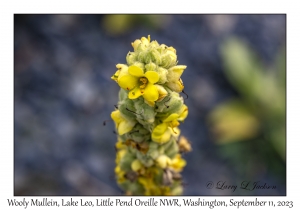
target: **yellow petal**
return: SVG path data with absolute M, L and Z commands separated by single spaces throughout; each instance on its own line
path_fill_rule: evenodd
M 158 82 L 159 78 L 159 76 L 157 72 L 153 71 L 147 71 L 145 74 L 145 75 L 149 82 L 153 84 L 157 82 Z
M 167 142 L 170 138 L 171 134 L 168 130 L 168 125 L 166 123 L 162 123 L 160 124 L 154 128 L 154 129 L 151 136 L 153 141 L 157 142 L 158 143 L 163 143 Z
M 174 113 L 170 115 L 165 119 L 164 118 L 163 122 L 170 122 L 178 118 L 180 116 L 178 114 Z
M 168 94 L 168 93 L 163 86 L 159 85 L 155 85 L 157 88 L 159 94 L 159 98 L 158 98 L 157 102 L 162 101 Z
M 169 127 L 173 128 L 179 126 L 180 124 L 177 120 L 173 120 L 169 123 Z
M 144 102 L 150 106 L 153 107 L 155 106 L 155 102 L 151 101 L 149 101 L 145 100 Z
M 156 161 L 160 167 L 161 168 L 163 169 L 167 167 L 167 166 L 171 161 L 169 157 L 165 155 L 160 155 L 156 160 Z
M 128 97 L 130 99 L 135 99 L 142 95 L 141 91 L 139 87 L 135 87 L 134 89 L 129 92 Z
M 169 82 L 171 82 L 178 81 L 181 76 L 183 72 L 186 68 L 188 66 L 182 65 L 177 65 L 179 66 L 175 66 L 169 69 L 168 72 L 167 78 Z
M 121 115 L 119 110 L 116 110 L 111 113 L 111 117 L 114 121 L 116 124 L 122 123 L 120 122 L 124 120 L 124 119 Z
M 118 77 L 120 73 L 120 70 L 117 70 L 113 76 L 112 75 L 111 79 L 117 82 Z
M 157 100 L 159 96 L 158 91 L 156 86 L 150 83 L 149 82 L 145 89 L 143 96 L 147 101 L 153 102 Z
M 181 92 L 184 88 L 184 87 L 183 83 L 181 79 L 179 79 L 179 80 L 171 82 L 166 83 L 167 86 L 174 91 L 179 92 Z
M 117 64 L 116 66 L 119 71 L 120 71 L 118 77 L 119 78 L 120 78 L 125 75 L 126 75 L 130 74 L 128 72 L 128 66 L 124 64 Z
M 181 109 L 179 118 L 176 120 L 182 121 L 187 117 L 188 113 L 188 107 L 185 105 L 183 105 Z
M 152 134 L 158 136 L 160 136 L 167 130 L 168 126 L 166 123 L 160 123 L 162 124 L 157 125 L 153 130 Z
M 166 132 L 162 135 L 160 141 L 157 143 L 165 143 L 169 141 L 171 137 L 172 133 L 170 128 L 168 128 Z
M 182 159 L 180 154 L 177 154 L 175 158 L 171 160 L 171 163 L 170 164 L 173 169 L 177 172 L 183 171 L 182 170 L 186 165 L 186 161 L 183 159 Z
M 129 74 L 131 74 L 131 75 L 136 77 L 140 77 L 144 76 L 144 72 L 142 68 L 141 68 L 137 66 L 133 65 L 129 67 L 128 70 Z
M 119 135 L 122 135 L 132 130 L 133 126 L 134 127 L 136 123 L 135 121 L 127 121 L 125 120 L 121 122 L 118 127 L 118 131 Z
M 138 79 L 138 78 L 128 74 L 123 76 L 118 79 L 118 83 L 120 87 L 126 90 L 131 90 L 137 85 Z

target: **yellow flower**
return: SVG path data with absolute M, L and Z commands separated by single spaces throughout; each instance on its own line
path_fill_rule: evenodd
M 183 159 L 182 159 L 180 154 L 177 154 L 169 163 L 169 167 L 173 169 L 176 172 L 181 172 L 184 167 L 185 167 L 186 163 L 187 162 Z
M 174 91 L 179 92 L 181 92 L 184 88 L 183 82 L 182 82 L 181 78 L 180 78 L 183 72 L 186 68 L 186 66 L 184 65 L 178 65 L 173 67 L 168 70 L 168 76 L 167 74 L 168 83 L 166 83 L 167 86 Z
M 180 152 L 190 152 L 192 149 L 190 142 L 188 141 L 186 137 L 183 136 L 182 135 L 178 141 L 178 144 Z
M 120 166 L 116 166 L 115 169 L 115 173 L 117 177 L 117 182 L 120 184 L 126 181 L 125 176 L 125 171 L 121 170 Z
M 180 123 L 177 121 L 182 121 L 187 117 L 188 113 L 188 109 L 186 105 L 183 105 L 179 113 L 181 114 L 174 113 L 170 115 L 165 119 L 164 119 L 162 123 L 156 126 L 153 131 L 151 136 L 153 141 L 157 142 L 158 143 L 164 143 L 170 140 L 171 135 L 178 136 L 180 131 L 177 127 Z
M 136 123 L 136 121 L 133 121 L 125 119 L 121 114 L 119 110 L 116 110 L 111 113 L 111 117 L 114 121 L 116 125 L 117 130 L 119 135 L 122 135 L 132 130 Z
M 176 172 L 180 172 L 184 167 L 186 165 L 186 161 L 183 159 L 182 159 L 180 154 L 178 154 L 172 159 L 171 159 L 166 155 L 162 154 L 164 155 L 160 155 L 156 160 L 157 163 L 159 167 L 163 169 L 167 168 L 171 168 L 172 169 Z
M 113 80 L 117 82 L 118 84 L 118 78 L 123 75 L 126 74 L 127 74 L 128 70 L 128 66 L 123 64 L 118 64 L 116 65 L 117 69 L 118 69 L 115 73 L 111 78 Z
M 144 98 L 149 104 L 154 105 L 154 102 L 159 99 L 159 93 L 158 88 L 153 84 L 159 81 L 159 76 L 157 72 L 153 71 L 147 71 L 145 74 L 143 69 L 137 66 L 133 65 L 129 67 L 128 66 L 128 70 L 127 74 L 122 72 L 118 77 L 118 83 L 120 87 L 126 90 L 129 90 L 128 98 L 131 99 L 135 99 L 141 96 L 145 97 Z

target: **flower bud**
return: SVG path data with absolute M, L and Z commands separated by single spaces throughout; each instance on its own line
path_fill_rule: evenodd
M 126 57 L 127 64 L 129 65 L 129 66 L 134 64 L 136 61 L 136 53 L 132 52 L 128 52 L 127 56 Z
M 160 53 L 155 49 L 154 49 L 149 53 L 152 63 L 153 61 L 156 65 L 160 65 L 162 60 L 161 57 Z
M 128 151 L 120 161 L 119 165 L 120 165 L 121 170 L 128 171 L 132 170 L 131 169 L 131 164 L 135 159 L 135 157 L 130 153 Z
M 142 43 L 141 40 L 137 39 L 132 43 L 131 43 L 134 50 L 135 51 L 137 51 L 138 46 Z
M 156 68 L 157 70 L 157 65 L 155 63 L 151 62 L 145 65 L 146 72 L 147 71 L 156 71 L 157 72 Z
M 133 171 L 137 171 L 141 169 L 143 167 L 141 162 L 139 161 L 141 160 L 135 159 L 131 164 L 131 168 Z
M 190 152 L 192 150 L 191 145 L 187 139 L 183 136 L 181 136 L 178 142 L 178 144 L 180 152 Z
M 165 68 L 169 68 L 172 67 L 177 64 L 177 58 L 176 51 L 170 50 L 168 47 L 168 49 L 164 51 L 164 52 L 161 56 L 161 66 Z
M 164 169 L 164 168 L 168 167 L 167 166 L 170 162 L 171 161 L 169 157 L 165 155 L 161 155 L 155 160 L 160 167 Z

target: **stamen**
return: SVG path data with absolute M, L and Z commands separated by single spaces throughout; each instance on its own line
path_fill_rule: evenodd
M 140 89 L 145 89 L 147 85 L 148 81 L 148 79 L 144 77 L 143 77 L 141 78 L 140 79 L 140 87 L 139 85 Z M 141 90 L 142 93 L 145 91 Z
M 171 128 L 175 134 L 177 134 L 175 130 L 174 131 L 174 127 L 171 127 Z
M 183 89 L 182 92 L 182 93 L 186 95 L 187 97 L 184 99 L 188 99 L 188 94 L 185 93 Z

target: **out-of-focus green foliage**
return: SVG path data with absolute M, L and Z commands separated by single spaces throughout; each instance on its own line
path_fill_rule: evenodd
M 165 15 L 149 15 L 127 14 L 117 14 L 115 15 L 106 15 L 103 19 L 103 25 L 107 32 L 111 34 L 112 35 L 118 35 L 123 34 L 129 31 L 135 26 L 138 25 L 143 25 L 147 27 L 156 29 L 158 28 L 162 28 L 169 21 L 170 17 L 171 16 Z
M 241 148 L 247 144 L 248 153 L 251 153 L 251 147 L 260 147 L 259 152 L 253 149 L 252 153 L 260 153 L 265 159 L 267 164 L 271 164 L 273 156 L 280 156 L 282 160 L 285 160 L 286 154 L 286 83 L 286 79 L 285 50 L 280 51 L 273 66 L 266 66 L 262 64 L 256 54 L 242 41 L 236 38 L 231 38 L 222 44 L 221 53 L 224 63 L 225 73 L 228 79 L 240 94 L 239 98 L 232 99 L 223 103 L 215 108 L 209 115 L 208 119 L 215 137 L 217 143 L 223 144 L 223 151 L 234 158 L 239 158 L 238 154 L 233 151 L 241 151 Z M 246 142 L 242 140 L 252 140 Z

